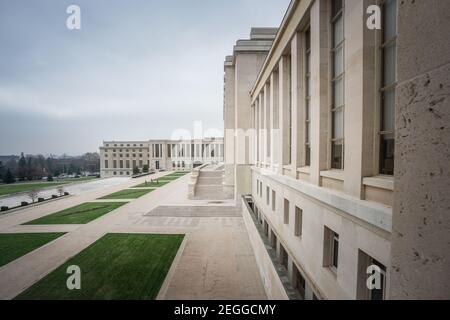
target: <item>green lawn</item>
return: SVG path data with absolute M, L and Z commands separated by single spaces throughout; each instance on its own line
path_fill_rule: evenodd
M 135 188 L 145 188 L 143 187 L 153 188 L 160 187 L 170 182 L 171 181 L 163 181 L 159 180 L 158 183 L 157 183 L 155 179 L 154 182 L 152 182 L 148 181 L 147 183 L 143 183 L 132 187 Z
M 145 190 L 128 189 L 125 189 L 100 198 L 101 199 L 135 199 L 140 197 L 154 190 L 151 189 Z
M 160 180 L 175 180 L 179 178 L 180 178 L 180 176 L 168 175 L 166 176 L 164 176 L 157 179 Z
M 92 180 L 96 177 L 84 177 L 80 178 L 66 179 L 65 180 L 49 182 L 24 182 L 9 184 L 0 184 L 0 196 L 29 191 L 32 190 L 38 190 L 67 184 L 76 182 L 80 182 L 88 180 Z
M 19 233 L 15 234 L 0 234 L 0 267 L 26 254 L 63 235 L 64 233 Z
M 185 235 L 151 234 L 107 234 L 72 258 L 15 298 L 20 299 L 32 300 L 37 299 L 54 300 L 140 300 L 155 299 Z M 81 289 L 67 290 L 66 282 L 69 276 L 66 272 L 70 265 L 79 265 L 81 272 Z
M 92 203 L 85 203 L 48 215 L 26 223 L 24 224 L 28 225 L 57 224 L 85 224 L 93 220 L 118 208 L 127 202 L 120 202 L 96 203 L 90 202 Z

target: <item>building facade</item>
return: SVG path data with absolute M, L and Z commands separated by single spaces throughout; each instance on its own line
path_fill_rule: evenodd
M 105 141 L 100 148 L 101 173 L 101 177 L 130 176 L 135 172 L 140 172 L 164 170 L 190 170 L 195 167 L 204 164 L 217 164 L 223 162 L 224 147 L 223 138 L 206 138 L 204 139 L 180 140 L 158 140 L 136 141 Z
M 442 194 L 443 189 L 449 190 L 449 149 L 450 145 L 448 100 L 433 97 L 449 95 L 449 76 L 450 44 L 439 35 L 434 35 L 433 26 L 442 25 L 443 30 L 449 30 L 449 2 L 435 0 L 421 4 L 395 0 L 292 0 L 279 29 L 254 29 L 250 40 L 237 41 L 233 54 L 225 59 L 224 117 L 225 121 L 225 170 L 224 185 L 239 203 L 242 195 L 251 195 L 253 212 L 289 281 L 283 285 L 294 289 L 301 299 L 353 299 L 448 298 L 450 294 L 450 228 L 449 197 Z M 269 296 L 275 298 L 285 297 L 276 287 L 283 283 L 273 277 L 266 261 L 257 261 Z M 367 27 L 368 8 L 376 4 L 381 14 L 381 29 L 371 29 Z M 424 42 L 432 52 L 433 62 L 427 61 L 427 54 L 414 39 L 413 32 L 421 28 Z M 367 285 L 368 277 L 376 272 L 379 282 L 374 289 Z M 256 252 L 265 251 L 258 239 L 251 242 Z M 425 163 L 431 154 L 439 160 L 432 166 Z M 251 239 L 257 239 L 254 226 L 248 226 Z M 414 61 L 420 61 L 426 66 L 417 71 Z M 427 153 L 418 154 L 413 151 L 422 138 L 419 149 Z M 423 176 L 422 182 L 413 180 L 416 172 Z M 427 111 L 426 118 L 420 119 L 420 108 Z M 414 114 L 408 109 L 411 102 L 416 104 Z M 417 98 L 419 86 L 425 101 Z M 437 201 L 429 200 L 434 189 Z M 424 136 L 411 132 L 413 126 Z M 417 18 L 425 10 L 425 18 Z M 255 223 L 247 218 L 246 223 Z

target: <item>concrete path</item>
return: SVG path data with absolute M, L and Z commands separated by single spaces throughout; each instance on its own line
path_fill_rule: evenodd
M 170 276 L 166 279 L 165 288 L 160 298 L 171 299 L 262 299 L 266 297 L 242 218 L 236 215 L 236 210 L 232 201 L 224 201 L 219 204 L 206 201 L 187 200 L 187 185 L 190 175 L 186 175 L 120 207 L 112 212 L 84 225 L 35 225 L 25 226 L 21 224 L 34 219 L 71 207 L 144 182 L 149 177 L 127 180 L 116 186 L 112 186 L 31 208 L 27 208 L 0 217 L 0 233 L 27 232 L 68 232 L 65 235 L 35 250 L 0 268 L 0 299 L 11 299 L 104 235 L 109 232 L 130 233 L 182 233 L 187 235 L 184 247 L 172 269 Z M 231 216 L 205 216 L 203 208 L 201 214 L 181 215 L 167 213 L 162 216 L 152 216 L 147 214 L 160 205 L 165 206 L 211 206 L 213 212 L 218 205 L 225 213 L 228 209 L 235 214 Z M 152 176 L 153 180 L 170 172 L 163 172 Z

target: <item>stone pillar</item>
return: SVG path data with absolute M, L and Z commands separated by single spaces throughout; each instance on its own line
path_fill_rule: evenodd
M 392 242 L 389 295 L 391 299 L 449 299 L 450 295 L 450 105 L 450 43 L 447 38 L 450 28 L 450 1 L 429 0 L 427 1 L 398 1 L 397 76 L 396 117 L 395 183 L 394 198 Z
M 235 131 L 236 127 L 235 122 L 235 68 L 232 55 L 230 56 L 225 63 L 224 72 L 225 72 L 224 79 L 225 84 L 224 85 L 224 128 L 225 132 L 224 135 L 224 161 L 225 165 L 224 167 L 223 190 L 227 197 L 230 198 L 234 196 L 234 186 L 235 184 L 234 180 L 235 174 L 234 175 L 235 155 L 234 151 L 235 145 Z M 199 154 L 200 160 L 203 160 L 203 155 Z M 199 147 L 201 153 L 201 143 Z
M 265 156 L 265 160 L 266 166 L 271 165 L 270 156 L 271 151 L 270 149 L 271 121 L 271 103 L 270 88 L 271 84 L 270 83 L 266 83 L 264 88 L 264 92 L 265 118 Z
M 296 32 L 291 41 L 291 64 L 292 98 L 292 161 L 292 167 L 294 171 L 294 175 L 296 178 L 296 169 L 304 165 L 304 127 L 305 129 L 304 120 L 304 91 L 303 87 L 304 69 L 304 61 L 302 37 L 300 32 Z
M 364 16 L 368 5 L 373 4 L 374 0 L 346 0 L 346 6 L 353 9 L 344 11 L 345 30 L 344 61 L 345 70 L 344 99 L 344 191 L 349 194 L 361 199 L 363 194 L 362 181 L 363 176 L 371 176 L 375 174 L 374 170 L 375 108 L 376 79 L 375 66 L 375 37 L 377 31 L 368 29 L 365 23 L 361 23 L 361 16 Z
M 275 71 L 271 74 L 270 79 L 271 85 L 270 90 L 270 94 L 271 98 L 270 101 L 272 118 L 271 119 L 271 162 L 275 168 L 279 165 L 279 155 L 280 145 L 278 144 L 279 134 L 279 106 L 278 108 L 279 102 L 279 88 L 278 84 L 279 80 L 279 76 L 277 71 Z
M 311 52 L 311 139 L 311 153 L 310 182 L 319 185 L 320 183 L 320 171 L 328 169 L 328 146 L 329 128 L 328 123 L 330 108 L 328 95 L 329 87 L 329 47 L 328 43 L 329 23 L 329 12 L 327 0 L 315 0 L 310 11 Z
M 290 60 L 289 62 L 288 56 L 282 56 L 279 62 L 279 119 L 280 135 L 279 139 L 280 151 L 280 160 L 279 173 L 282 174 L 283 172 L 283 167 L 289 163 L 288 155 L 289 155 L 288 145 L 289 133 L 288 123 L 289 119 L 289 112 L 288 108 L 289 98 L 289 74 L 288 76 Z

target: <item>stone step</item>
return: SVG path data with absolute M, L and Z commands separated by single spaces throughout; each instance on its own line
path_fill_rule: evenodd
M 197 186 L 196 188 L 195 195 L 195 199 L 204 200 L 220 200 L 227 199 L 223 191 L 223 189 L 221 185 L 220 186 L 216 185 L 210 185 L 208 186 Z
M 199 177 L 222 177 L 223 175 L 223 171 L 200 171 Z
M 222 179 L 221 177 L 204 177 L 200 176 L 198 179 L 197 185 L 221 185 L 223 180 Z
M 233 206 L 211 206 L 159 206 L 147 213 L 146 216 L 156 216 L 179 217 L 238 217 L 243 215 L 240 208 Z

